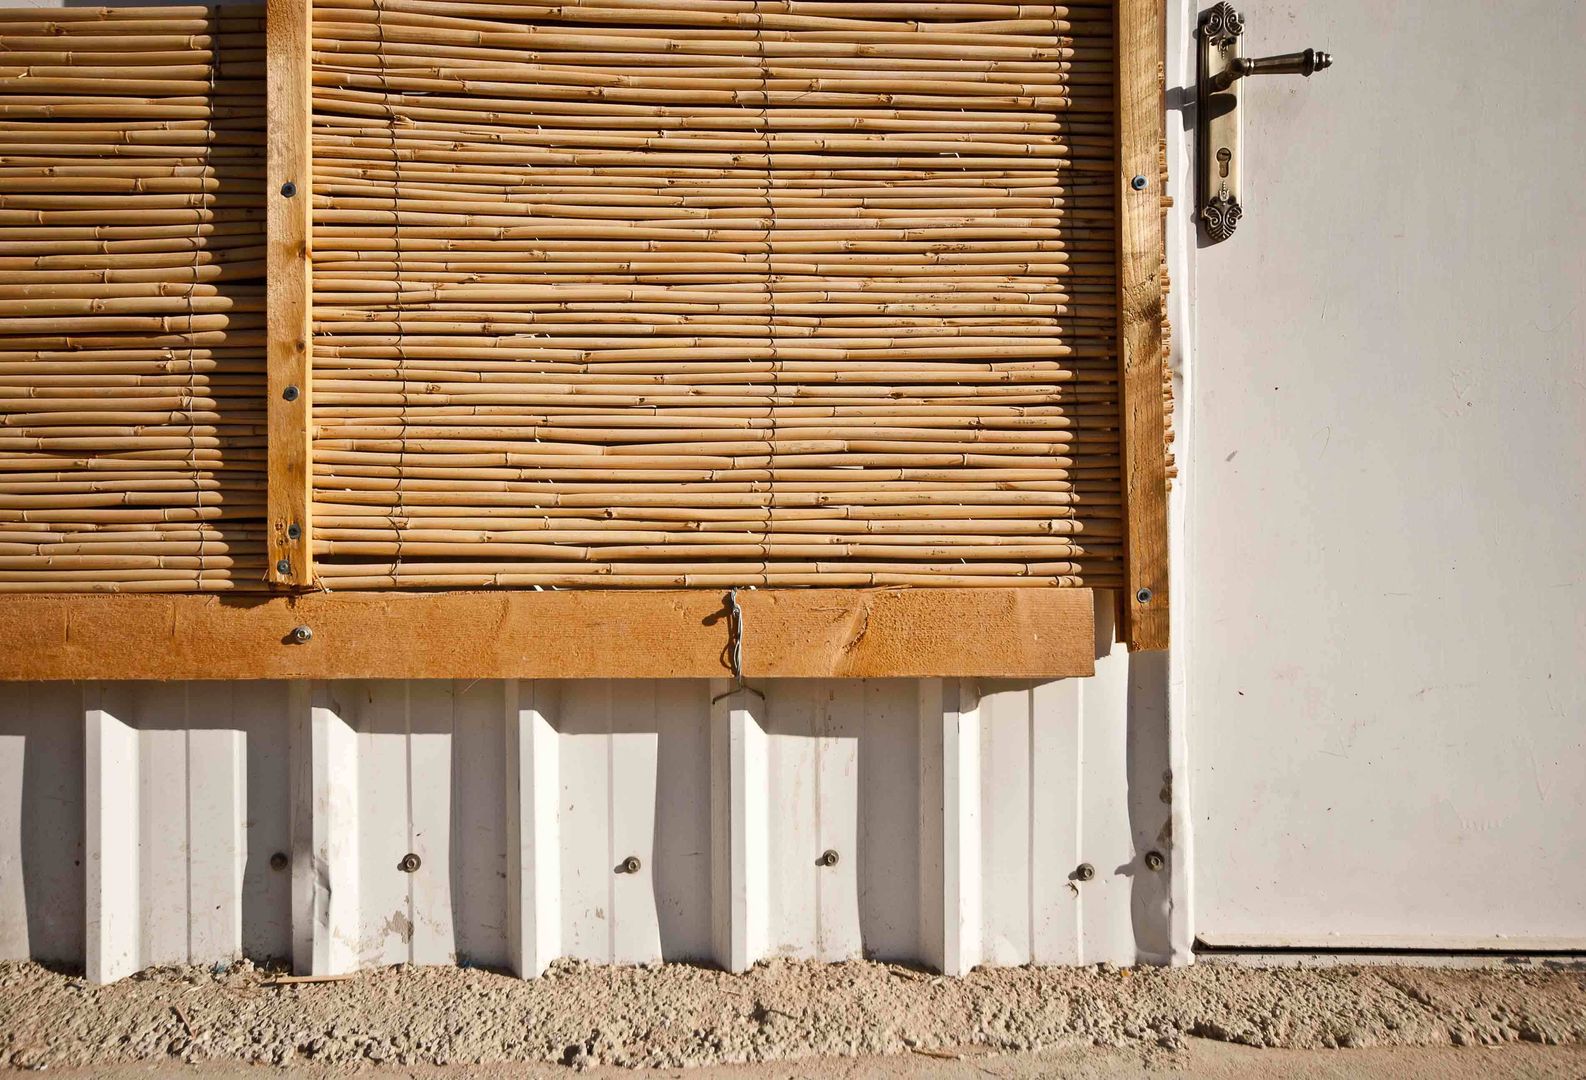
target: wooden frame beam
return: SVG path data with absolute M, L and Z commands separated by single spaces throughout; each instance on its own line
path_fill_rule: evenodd
M 716 591 L 569 590 L 563 591 L 315 593 L 297 597 L 224 595 L 11 594 L 0 600 L 0 680 L 451 678 L 722 678 L 732 676 L 725 595 Z M 1067 588 L 923 589 L 822 589 L 754 590 L 736 594 L 743 613 L 743 664 L 745 677 L 984 677 L 1044 679 L 1093 675 L 1095 651 L 1093 592 Z
M 267 99 L 267 265 L 266 303 L 267 333 L 267 581 L 280 586 L 309 589 L 314 583 L 312 536 L 311 398 L 311 273 L 310 258 L 312 159 L 311 128 L 311 0 L 268 0 L 266 7 Z
M 1123 497 L 1126 523 L 1125 592 L 1121 633 L 1131 649 L 1164 649 L 1169 643 L 1169 578 L 1165 433 L 1166 414 L 1162 382 L 1164 294 L 1162 278 L 1163 242 L 1159 158 L 1164 126 L 1160 73 L 1165 43 L 1165 16 L 1161 0 L 1116 0 L 1118 181 L 1119 185 L 1118 282 L 1120 396 L 1123 457 Z

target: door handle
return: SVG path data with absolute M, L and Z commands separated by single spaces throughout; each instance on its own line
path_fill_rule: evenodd
M 1243 55 L 1244 17 L 1227 2 L 1219 2 L 1201 15 L 1197 30 L 1200 40 L 1198 92 L 1200 138 L 1199 153 L 1199 218 L 1209 239 L 1217 243 L 1232 237 L 1242 217 L 1240 151 L 1241 124 L 1240 115 L 1241 80 L 1252 75 L 1295 74 L 1307 77 L 1332 65 L 1331 54 L 1313 49 L 1250 59 Z
M 1331 66 L 1332 59 L 1329 53 L 1307 48 L 1303 51 L 1258 58 L 1235 57 L 1231 64 L 1213 81 L 1214 88 L 1219 91 L 1227 89 L 1234 81 L 1247 75 L 1266 74 L 1298 74 L 1306 77 Z

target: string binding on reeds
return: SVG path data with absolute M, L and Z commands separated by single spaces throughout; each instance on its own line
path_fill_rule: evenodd
M 316 0 L 314 11 L 314 532 L 319 573 L 327 588 L 983 585 L 1116 587 L 1121 581 L 1112 4 L 887 3 L 840 0 L 597 0 L 551 5 L 504 0 Z M 0 90 L 0 589 L 171 591 L 263 588 L 263 38 L 257 9 L 127 9 L 0 12 L 5 61 L 21 68 Z

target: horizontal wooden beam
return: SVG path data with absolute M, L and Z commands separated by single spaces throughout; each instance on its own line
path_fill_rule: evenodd
M 300 596 L 50 594 L 0 597 L 0 680 L 447 678 L 701 678 L 730 676 L 730 631 L 724 594 L 713 591 L 591 591 L 400 593 L 319 593 Z M 1093 595 L 1086 589 L 1032 589 L 760 590 L 738 592 L 743 628 L 742 660 L 745 677 L 940 677 L 1058 678 L 1093 674 L 1095 649 Z

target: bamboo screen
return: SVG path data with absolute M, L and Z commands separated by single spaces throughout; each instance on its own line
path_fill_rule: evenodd
M 260 9 L 129 9 L 0 11 L 0 590 L 181 591 L 263 586 L 265 513 L 263 24 Z
M 952 585 L 1118 586 L 1122 582 L 1113 6 L 795 0 L 610 0 L 548 5 L 467 0 L 315 0 L 313 15 L 313 537 L 318 579 L 327 588 L 511 586 Z M 135 9 L 0 14 L 0 244 L 0 484 L 0 589 L 263 589 L 262 84 L 257 10 Z

